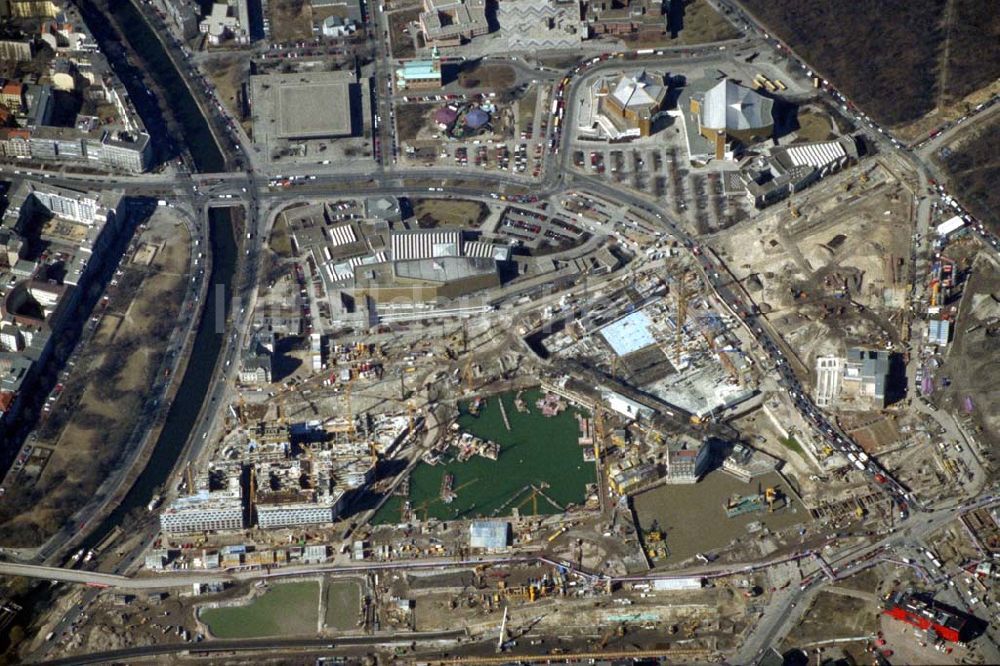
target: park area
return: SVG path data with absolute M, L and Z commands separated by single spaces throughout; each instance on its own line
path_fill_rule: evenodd
M 348 580 L 330 580 L 326 583 L 324 592 L 325 610 L 325 624 L 327 628 L 342 632 L 348 631 L 357 627 L 361 611 L 361 589 L 358 581 Z
M 421 228 L 450 227 L 477 229 L 486 218 L 488 211 L 486 205 L 478 201 L 462 200 L 429 199 L 424 198 L 412 200 L 414 215 Z
M 99 302 L 90 314 L 81 313 L 85 322 L 81 347 L 72 358 L 63 382 L 64 389 L 49 413 L 43 414 L 35 432 L 34 449 L 51 451 L 43 468 L 24 470 L 15 483 L 9 483 L 0 511 L 1 545 L 27 547 L 40 544 L 58 529 L 96 490 L 120 461 L 124 445 L 131 438 L 160 367 L 168 338 L 181 319 L 181 308 L 190 261 L 190 237 L 185 227 L 166 209 L 161 209 L 148 221 L 148 227 L 133 244 L 135 254 L 122 259 L 122 272 L 106 290 L 107 300 Z
M 274 585 L 245 605 L 201 609 L 199 619 L 206 625 L 213 636 L 222 639 L 232 639 L 271 636 L 292 636 L 314 634 L 317 630 L 319 585 L 317 580 Z

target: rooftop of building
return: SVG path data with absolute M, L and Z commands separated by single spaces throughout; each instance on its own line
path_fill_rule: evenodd
M 265 98 L 270 98 L 271 108 L 269 116 L 257 119 L 256 124 L 272 122 L 278 127 L 271 134 L 279 138 L 313 138 L 351 134 L 353 130 L 351 107 L 352 87 L 358 82 L 352 70 L 327 72 L 262 74 L 251 76 L 252 98 L 256 105 Z
M 736 131 L 763 128 L 773 125 L 772 110 L 773 104 L 772 100 L 738 84 L 727 78 L 710 88 L 703 96 L 700 117 L 702 126 L 709 129 L 717 130 Z
M 662 77 L 643 69 L 635 72 L 623 74 L 618 80 L 610 94 L 624 109 L 648 110 L 652 107 L 658 107 L 664 100 L 667 90 Z

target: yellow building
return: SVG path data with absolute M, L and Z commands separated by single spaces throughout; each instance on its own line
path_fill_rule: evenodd
M 697 119 L 698 133 L 713 144 L 714 159 L 726 159 L 727 145 L 734 140 L 744 145 L 750 145 L 769 139 L 773 133 L 772 100 L 725 78 L 702 95 L 692 95 L 689 110 Z
M 667 88 L 661 76 L 641 70 L 637 72 L 623 74 L 614 85 L 601 100 L 601 112 L 614 121 L 616 125 L 623 125 L 625 129 L 638 130 L 639 136 L 649 136 L 652 131 L 653 118 L 661 111 Z

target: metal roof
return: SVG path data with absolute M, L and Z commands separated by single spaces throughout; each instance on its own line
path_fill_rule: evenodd
M 435 61 L 431 60 L 407 61 L 401 68 L 397 68 L 396 73 L 398 78 L 422 80 L 441 77 L 441 72 Z
M 787 148 L 787 153 L 793 166 L 809 166 L 820 168 L 847 157 L 844 147 L 839 141 L 832 141 L 798 146 L 792 145 Z
M 392 259 L 396 261 L 416 259 L 427 259 L 441 257 L 456 257 L 462 254 L 462 240 L 460 231 L 438 231 L 411 231 L 392 234 L 391 241 Z
M 705 127 L 718 130 L 745 130 L 770 126 L 774 123 L 771 114 L 773 104 L 771 99 L 762 96 L 750 89 L 741 86 L 726 78 L 705 93 L 701 114 L 701 124 Z
M 470 535 L 470 547 L 495 550 L 507 547 L 509 542 L 510 524 L 505 521 L 473 521 L 470 525 L 469 531 Z
M 654 336 L 650 330 L 652 323 L 645 311 L 637 311 L 619 319 L 601 329 L 600 333 L 618 356 L 624 356 L 656 343 Z
M 631 75 L 622 75 L 611 94 L 623 108 L 631 108 L 656 105 L 662 102 L 665 95 L 666 89 L 660 77 L 648 73 L 643 69 Z

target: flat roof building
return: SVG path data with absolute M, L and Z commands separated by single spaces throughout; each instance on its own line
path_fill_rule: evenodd
M 423 33 L 427 42 L 441 46 L 456 46 L 475 37 L 489 32 L 489 25 L 486 14 L 486 0 L 423 0 L 423 9 L 418 18 Z
M 580 9 L 577 3 L 556 3 L 551 0 L 506 0 L 497 6 L 497 21 L 503 38 L 509 51 L 528 51 L 566 49 L 577 49 L 589 33 L 587 25 L 581 18 Z
M 950 340 L 950 322 L 947 320 L 932 319 L 928 323 L 927 339 L 929 344 L 939 345 L 943 346 L 948 344 Z
M 480 549 L 490 553 L 504 550 L 510 546 L 511 527 L 509 522 L 498 520 L 482 520 L 471 522 L 469 528 L 469 542 L 470 548 Z
M 868 398 L 878 407 L 884 406 L 886 395 L 886 388 L 889 371 L 890 354 L 883 350 L 873 350 L 858 348 L 849 348 L 847 352 L 843 378 L 843 384 L 846 389 L 849 384 L 859 397 Z
M 179 534 L 199 532 L 241 530 L 245 524 L 245 513 L 242 492 L 238 476 L 230 476 L 226 489 L 220 490 L 210 490 L 206 479 L 203 487 L 193 494 L 177 498 L 166 507 L 160 515 L 161 530 L 166 533 Z
M 256 119 L 254 123 L 255 142 L 264 143 L 273 139 L 317 139 L 329 137 L 350 136 L 360 129 L 354 127 L 352 120 L 355 110 L 360 103 L 357 79 L 351 70 L 329 72 L 264 74 L 251 76 L 250 97 Z

